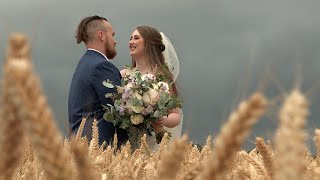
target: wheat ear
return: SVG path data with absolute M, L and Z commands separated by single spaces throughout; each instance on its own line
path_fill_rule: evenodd
M 184 136 L 180 139 L 177 139 L 170 145 L 168 150 L 164 153 L 163 157 L 159 163 L 158 168 L 156 172 L 156 178 L 154 179 L 161 180 L 171 180 L 175 178 L 180 167 L 181 163 L 184 159 L 187 146 L 187 139 L 188 139 L 186 135 L 182 135 Z
M 91 159 L 95 159 L 98 155 L 99 151 L 99 132 L 98 128 L 97 124 L 98 126 L 98 122 L 95 118 L 92 124 L 92 138 L 90 142 L 89 149 L 89 156 Z
M 216 137 L 212 156 L 205 163 L 203 171 L 200 174 L 198 178 L 205 180 L 213 179 L 220 180 L 224 180 L 226 177 L 226 173 L 232 165 L 235 154 L 239 150 L 241 145 L 247 137 L 249 133 L 251 128 L 257 121 L 261 116 L 265 110 L 267 100 L 262 94 L 257 92 L 251 96 L 248 100 L 241 103 L 240 104 L 235 112 L 232 113 L 227 122 L 222 128 L 220 134 Z
M 79 129 L 76 135 L 76 139 L 78 139 L 78 140 L 82 137 L 83 131 L 87 118 L 85 117 L 83 117 L 79 127 Z
M 8 47 L 6 53 L 6 58 L 5 63 L 6 63 L 12 59 L 26 59 L 30 61 L 31 59 L 31 47 L 29 39 L 25 34 L 19 33 L 11 33 L 9 39 Z
M 29 61 L 29 56 L 28 55 L 30 52 L 30 47 L 28 39 L 25 35 L 18 33 L 10 34 L 8 47 L 6 57 L 5 63 L 3 67 L 3 71 L 2 90 L 0 104 L 1 104 L 0 119 L 1 128 L 0 147 L 1 154 L 0 155 L 0 173 L 1 171 L 0 179 L 11 179 L 12 176 L 15 169 L 18 165 L 22 158 L 23 152 L 24 139 L 23 119 L 19 119 L 18 109 L 21 105 L 22 101 L 21 97 L 17 96 L 18 91 L 15 87 L 15 74 L 12 74 L 11 68 L 7 64 L 13 61 Z
M 47 104 L 46 97 L 42 93 L 39 81 L 36 76 L 29 67 L 32 67 L 31 62 L 26 63 L 26 61 L 13 61 L 8 63 L 12 71 L 13 75 L 17 77 L 15 80 L 15 87 L 19 92 L 17 96 L 21 97 L 22 101 L 17 113 L 24 116 L 24 125 L 33 144 L 43 168 L 47 174 L 48 179 L 70 179 L 72 175 L 71 167 L 66 164 L 67 156 L 64 151 L 61 141 L 60 133 L 54 123 L 55 121 L 51 111 Z
M 5 82 L 3 87 L 3 91 L 1 96 L 2 100 L 1 105 L 3 108 L 0 113 L 1 113 L 0 120 L 1 126 L 0 149 L 1 152 L 0 157 L 1 161 L 0 162 L 0 173 L 1 171 L 0 179 L 11 179 L 14 171 L 20 162 L 23 155 L 23 148 L 24 132 L 22 122 L 18 118 L 17 110 L 19 105 L 18 105 L 21 101 L 20 97 L 15 97 L 16 95 L 15 89 L 9 86 L 7 80 L 6 81 L 7 76 L 5 75 Z M 15 81 L 10 81 L 13 83 Z
M 146 176 L 146 168 L 145 168 L 148 163 L 147 161 L 143 161 L 143 162 L 138 165 L 140 166 L 137 166 L 137 168 L 135 172 L 135 179 L 137 179 L 142 178 Z
M 200 158 L 201 160 L 204 159 L 204 158 L 209 156 L 212 152 L 212 139 L 210 134 L 207 138 L 206 143 L 202 150 L 201 151 Z
M 315 145 L 317 149 L 317 153 L 316 158 L 317 164 L 320 165 L 320 129 L 315 129 L 314 134 L 314 136 L 313 140 Z
M 25 166 L 26 166 L 25 172 L 23 176 L 22 175 L 21 179 L 26 180 L 35 180 L 37 179 L 37 175 L 36 168 L 34 162 L 28 161 Z
M 146 134 L 145 134 L 141 137 L 141 141 L 140 152 L 146 157 L 150 157 L 151 153 L 148 145 L 146 141 Z
M 120 148 L 119 146 L 118 148 L 118 138 L 117 133 L 114 133 L 113 140 L 113 144 L 112 151 L 116 153 L 117 153 L 119 147 Z
M 77 167 L 77 179 L 80 180 L 86 180 L 90 179 L 94 180 L 98 180 L 98 177 L 95 171 L 93 166 L 90 161 L 88 157 L 88 151 L 87 144 L 84 143 L 75 139 L 72 139 L 71 142 L 71 147 L 72 151 L 74 154 L 75 160 Z
M 287 179 L 294 180 L 300 180 L 304 178 L 306 166 L 305 157 L 306 147 L 305 143 L 306 139 L 306 135 L 304 131 L 305 124 L 306 118 L 308 114 L 308 101 L 298 89 L 295 89 L 285 98 L 284 103 L 279 113 L 280 124 L 276 132 L 275 140 L 277 153 L 276 155 L 274 179 L 277 180 Z
M 158 162 L 158 161 L 162 159 L 163 153 L 165 150 L 168 144 L 169 140 L 169 138 L 168 133 L 165 133 L 160 144 L 160 146 L 158 150 L 159 151 L 155 153 L 154 157 L 156 162 Z M 157 163 L 156 164 L 156 169 L 157 167 Z
M 253 166 L 260 177 L 262 177 L 262 180 L 269 180 L 270 178 L 266 170 L 262 164 L 257 160 L 245 152 L 240 152 L 239 154 L 241 157 L 252 165 L 253 165 Z
M 180 169 L 179 178 L 177 179 L 186 180 L 191 180 L 195 178 L 198 174 L 200 171 L 201 167 L 199 164 L 201 156 L 199 150 L 197 146 L 190 143 L 188 147 L 187 154 L 185 161 L 182 164 L 182 168 Z M 207 141 L 205 146 L 207 146 L 208 147 L 211 146 L 211 145 L 208 146 L 206 145 L 209 144 L 211 144 L 211 140 L 208 136 Z M 208 152 L 203 154 L 207 154 L 208 156 Z M 210 152 L 211 151 L 211 147 L 210 148 Z
M 117 179 L 120 180 L 135 180 L 135 178 L 132 166 L 130 162 L 131 161 L 122 161 L 121 164 L 121 172 L 117 172 L 119 175 Z
M 273 176 L 274 166 L 274 158 L 272 154 L 272 150 L 270 150 L 268 146 L 265 143 L 263 138 L 257 137 L 256 140 L 256 146 L 258 150 L 262 157 L 264 165 L 267 171 L 270 178 L 274 177 Z

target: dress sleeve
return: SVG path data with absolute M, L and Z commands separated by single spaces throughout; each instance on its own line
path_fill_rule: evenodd
M 100 101 L 103 105 L 109 104 L 113 104 L 112 100 L 110 98 L 106 98 L 105 95 L 108 93 L 114 93 L 115 91 L 115 89 L 113 88 L 109 88 L 105 87 L 102 83 L 104 80 L 108 80 L 112 82 L 113 85 L 120 85 L 121 83 L 120 75 L 119 70 L 114 67 L 113 66 L 113 65 L 106 61 L 107 62 L 102 62 L 97 65 L 94 70 L 92 74 L 93 84 L 93 86 L 95 90 L 96 91 Z

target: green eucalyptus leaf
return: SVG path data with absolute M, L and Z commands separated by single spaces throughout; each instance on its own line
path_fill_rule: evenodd
M 163 99 L 163 100 L 166 104 L 169 100 L 170 102 L 171 97 L 167 94 L 164 94 Z
M 127 119 L 123 119 L 121 124 L 120 127 L 120 128 L 125 129 L 129 127 L 130 127 L 130 123 Z
M 106 81 L 105 79 L 102 83 L 105 87 L 110 88 L 114 88 L 114 85 L 109 82 L 109 80 Z
M 139 98 L 133 97 L 131 100 L 133 106 L 142 106 L 143 105 L 143 101 L 138 99 Z
M 161 112 L 162 116 L 164 114 L 168 114 L 169 107 L 168 109 L 168 107 L 164 107 L 162 110 L 162 114 Z
M 156 110 L 153 114 L 153 117 L 158 118 L 162 116 L 163 115 L 159 112 L 161 111 Z
M 114 106 L 110 104 L 108 104 L 106 105 L 110 107 L 108 108 L 111 114 L 112 113 L 114 112 Z
M 114 122 L 115 118 L 114 120 L 114 115 L 112 113 L 106 112 L 105 112 L 103 116 L 103 117 L 106 121 L 113 122 Z
M 108 110 L 110 109 L 106 106 L 102 104 L 101 105 L 104 109 Z
M 126 83 L 124 79 L 121 79 L 121 86 L 124 86 Z
M 175 100 L 170 100 L 167 104 L 167 107 L 170 109 L 175 108 L 174 104 L 175 106 L 174 101 Z
M 166 105 L 164 101 L 160 101 L 156 104 L 158 104 L 159 109 L 163 109 L 165 106 Z
M 109 98 L 113 96 L 113 94 L 112 93 L 108 93 L 104 95 L 106 96 L 104 97 Z

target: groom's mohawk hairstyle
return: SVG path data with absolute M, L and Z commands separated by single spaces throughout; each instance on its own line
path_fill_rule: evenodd
M 95 16 L 90 16 L 83 19 L 81 21 L 77 28 L 75 37 L 77 40 L 77 44 L 81 43 L 82 41 L 85 43 L 91 40 L 92 40 L 92 29 L 94 29 L 98 27 L 101 23 L 103 21 L 109 21 L 105 18 L 100 16 L 94 15 Z

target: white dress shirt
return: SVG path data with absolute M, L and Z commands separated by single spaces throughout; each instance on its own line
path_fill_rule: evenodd
M 105 55 L 99 51 L 95 49 L 89 48 L 87 49 L 89 50 L 96 51 L 97 52 L 104 56 L 107 61 L 109 61 L 107 57 L 105 56 L 107 55 Z

